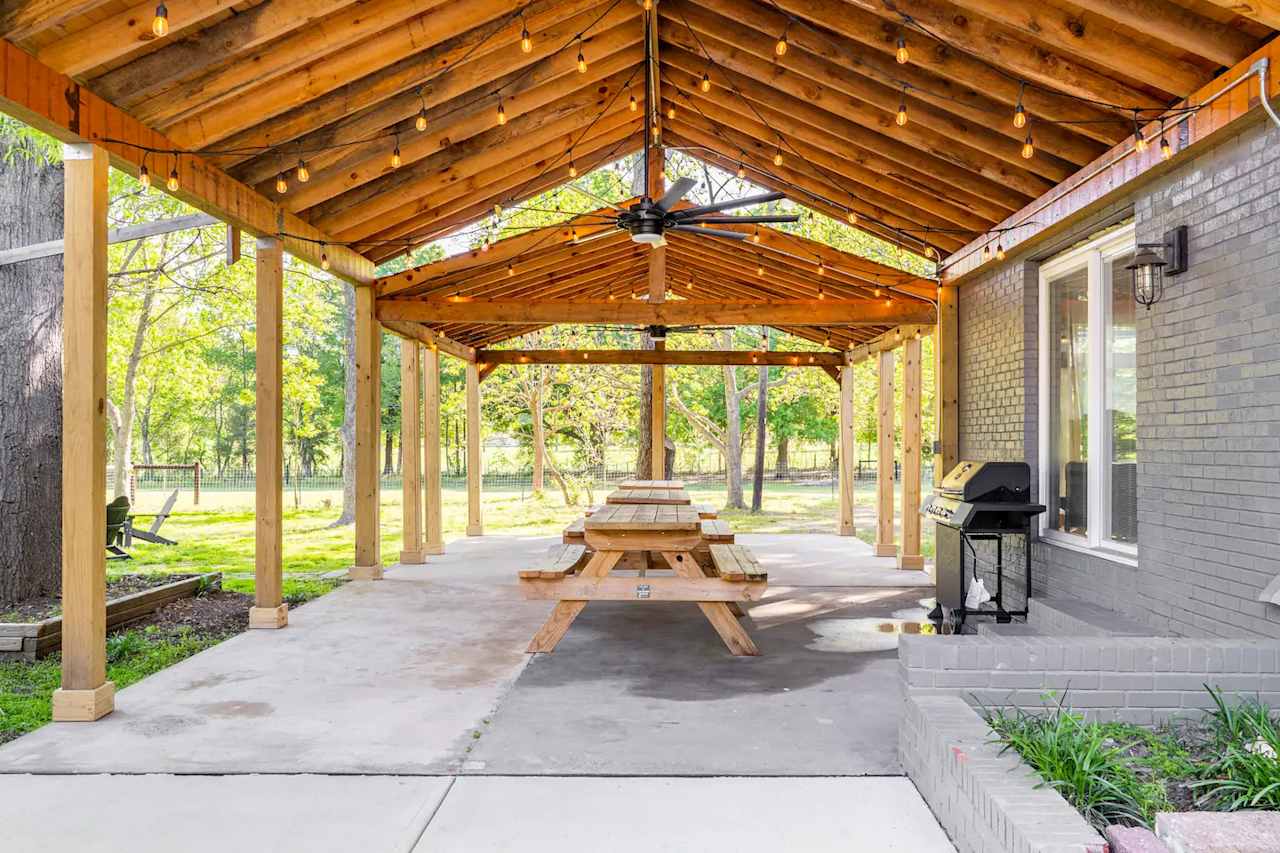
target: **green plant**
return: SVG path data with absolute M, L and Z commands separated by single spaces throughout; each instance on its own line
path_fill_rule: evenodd
M 109 664 L 119 663 L 128 658 L 139 654 L 147 647 L 147 639 L 143 632 L 136 630 L 129 630 L 122 633 L 109 635 L 106 640 L 106 657 Z
M 1064 709 L 1060 702 L 1043 714 L 1033 714 L 1021 709 L 987 711 L 988 720 L 1004 750 L 1013 749 L 1041 776 L 1044 784 L 1056 790 L 1096 827 L 1117 823 L 1150 826 L 1152 801 L 1157 798 L 1157 786 L 1140 778 L 1127 763 L 1124 746 L 1113 740 L 1102 726 L 1085 722 L 1083 717 Z
M 1201 773 L 1201 779 L 1190 786 L 1201 792 L 1196 804 L 1206 807 L 1226 811 L 1248 808 L 1280 809 L 1280 730 L 1270 708 L 1255 699 L 1229 705 L 1220 691 L 1207 686 L 1216 706 L 1209 720 L 1214 759 Z

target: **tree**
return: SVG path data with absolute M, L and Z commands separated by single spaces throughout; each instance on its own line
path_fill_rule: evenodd
M 0 507 L 0 606 L 34 596 L 55 594 L 61 587 L 61 557 L 62 295 L 62 256 L 54 256 L 0 266 Z M 63 172 L 55 153 L 9 120 L 0 120 L 0 248 L 15 248 L 61 238 L 63 218 Z

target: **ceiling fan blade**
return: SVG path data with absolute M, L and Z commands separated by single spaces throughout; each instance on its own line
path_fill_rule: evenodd
M 673 184 L 661 198 L 656 201 L 655 205 L 664 212 L 668 211 L 672 206 L 683 198 L 698 182 L 690 177 L 681 177 Z
M 749 216 L 709 216 L 690 219 L 681 219 L 679 224 L 756 224 L 793 223 L 799 221 L 799 215 L 771 215 Z
M 738 199 L 733 199 L 706 205 L 698 206 L 674 212 L 669 214 L 674 218 L 683 220 L 745 206 L 781 200 L 787 198 L 784 192 L 770 192 Z
M 669 226 L 668 230 L 678 231 L 701 234 L 735 240 L 744 240 L 749 236 L 747 233 L 720 229 L 708 228 L 695 225 L 678 224 Z

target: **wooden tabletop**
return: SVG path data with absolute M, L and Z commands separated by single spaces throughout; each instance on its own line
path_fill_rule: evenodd
M 690 506 L 667 505 L 607 504 L 585 520 L 585 529 L 601 531 L 672 531 L 700 531 L 700 521 L 698 511 Z
M 611 493 L 607 498 L 607 504 L 650 504 L 689 505 L 691 501 L 689 494 L 682 489 L 668 488 L 621 488 Z
M 619 488 L 624 489 L 650 489 L 654 488 L 665 489 L 683 489 L 685 485 L 684 481 L 674 480 L 650 480 L 628 479 L 623 481 L 619 484 Z

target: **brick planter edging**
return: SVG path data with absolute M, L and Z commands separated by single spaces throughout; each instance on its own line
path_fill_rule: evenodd
M 1039 776 L 1012 751 L 1002 752 L 989 725 L 962 698 L 951 696 L 919 696 L 907 690 L 899 734 L 900 762 L 960 853 L 1105 853 L 1107 843 L 1057 791 L 1042 785 Z

